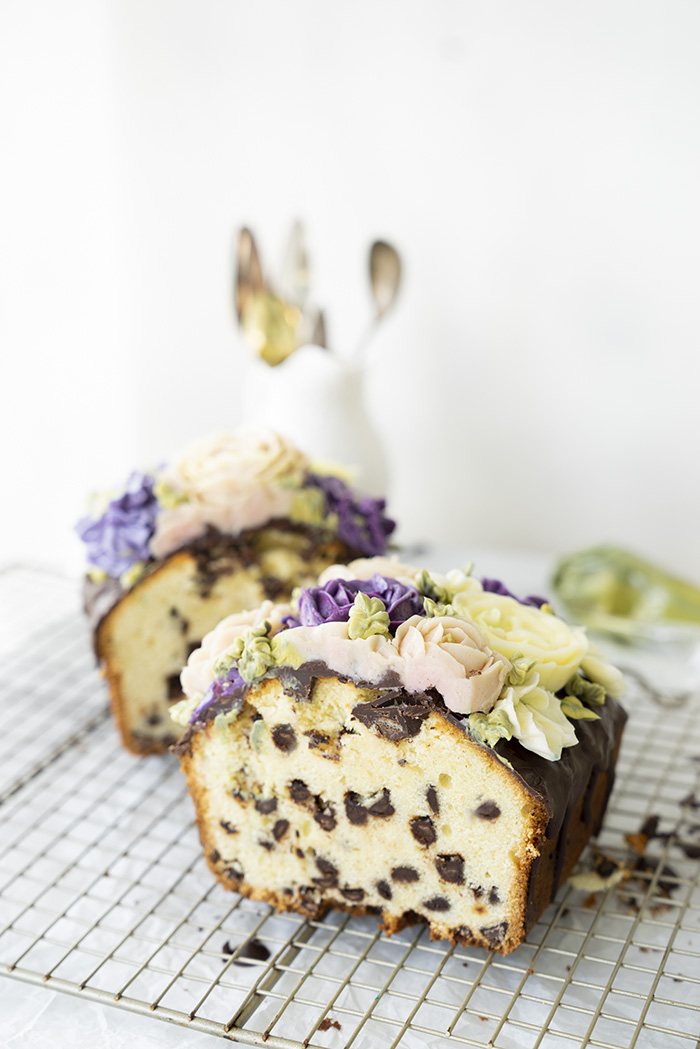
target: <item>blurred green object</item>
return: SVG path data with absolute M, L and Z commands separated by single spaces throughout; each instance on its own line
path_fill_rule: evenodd
M 595 630 L 626 640 L 671 640 L 680 633 L 700 631 L 700 588 L 671 574 L 626 550 L 612 546 L 599 546 L 561 559 L 556 565 L 553 580 L 554 592 L 571 618 Z

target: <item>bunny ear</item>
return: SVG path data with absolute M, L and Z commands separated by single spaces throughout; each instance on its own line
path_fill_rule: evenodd
M 239 232 L 236 261 L 237 267 L 235 289 L 235 301 L 237 317 L 240 322 L 245 305 L 251 294 L 263 291 L 265 287 L 257 248 L 252 233 L 246 227 Z

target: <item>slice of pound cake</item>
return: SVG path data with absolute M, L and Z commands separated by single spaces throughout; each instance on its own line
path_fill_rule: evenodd
M 624 690 L 621 675 L 591 648 L 584 632 L 558 619 L 541 599 L 516 600 L 500 583 L 456 571 L 442 577 L 379 557 L 325 570 L 316 586 L 303 590 L 291 605 L 266 603 L 251 614 L 230 616 L 205 638 L 181 675 L 185 698 L 173 714 L 187 728 L 177 747 L 193 798 L 208 865 L 226 888 L 314 918 L 329 906 L 378 915 L 388 933 L 416 921 L 428 922 L 432 936 L 508 953 L 520 943 L 573 867 L 588 838 L 599 830 L 611 788 L 625 714 L 615 698 Z
M 270 430 L 256 427 L 208 438 L 195 444 L 175 465 L 132 476 L 125 490 L 105 499 L 77 527 L 87 547 L 89 569 L 85 587 L 85 605 L 93 628 L 95 651 L 108 680 L 113 710 L 125 745 L 135 753 L 158 753 L 176 741 L 182 729 L 170 719 L 170 707 L 182 699 L 179 676 L 189 654 L 225 615 L 258 606 L 265 599 L 287 600 L 296 586 L 314 583 L 324 567 L 366 553 L 382 553 L 394 525 L 384 514 L 384 501 L 358 497 L 339 476 L 314 472 L 306 456 Z

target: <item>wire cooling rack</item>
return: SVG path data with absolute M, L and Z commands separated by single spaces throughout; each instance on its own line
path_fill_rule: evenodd
M 658 816 L 657 837 L 647 846 L 642 870 L 616 888 L 592 896 L 565 886 L 523 945 L 507 957 L 431 942 L 424 927 L 414 927 L 390 939 L 378 932 L 375 920 L 333 913 L 320 922 L 284 915 L 220 889 L 205 866 L 178 762 L 168 756 L 138 759 L 121 750 L 105 707 L 106 696 L 95 669 L 73 586 L 44 574 L 18 569 L 0 574 L 0 626 L 8 625 L 0 655 L 2 735 L 0 752 L 0 976 L 38 984 L 243 1043 L 290 1049 L 299 1047 L 437 1049 L 491 1045 L 501 1049 L 567 1049 L 586 1046 L 610 1049 L 698 1049 L 700 1029 L 700 859 L 700 747 L 700 705 L 696 695 L 665 709 L 634 679 L 616 787 L 598 845 L 606 855 L 626 861 L 634 854 L 624 839 L 650 816 Z

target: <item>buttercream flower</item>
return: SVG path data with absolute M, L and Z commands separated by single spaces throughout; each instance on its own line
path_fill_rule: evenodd
M 229 677 L 230 666 L 217 675 L 216 668 L 217 664 L 221 666 L 237 639 L 252 628 L 260 626 L 265 622 L 270 622 L 270 634 L 281 630 L 282 618 L 290 612 L 290 606 L 286 604 L 274 604 L 270 601 L 265 601 L 260 607 L 251 611 L 236 613 L 225 618 L 211 631 L 205 636 L 200 647 L 191 654 L 180 678 L 183 691 L 188 697 L 203 696 L 218 676 L 223 680 Z
M 525 685 L 508 688 L 493 708 L 492 716 L 507 715 L 513 735 L 523 747 L 549 760 L 558 760 L 564 747 L 572 746 L 578 743 L 573 725 L 563 713 L 559 700 L 550 692 L 539 686 L 537 674 L 533 674 Z
M 258 527 L 272 519 L 289 515 L 294 497 L 294 488 L 300 485 L 307 467 L 307 458 L 273 431 L 263 427 L 247 427 L 232 433 L 222 433 L 197 441 L 176 465 L 166 468 L 159 479 L 161 488 L 174 494 L 171 503 L 183 498 L 185 502 L 162 511 L 152 549 L 160 551 L 157 556 L 165 556 L 176 548 L 168 540 L 185 534 L 184 542 L 194 537 L 182 532 L 180 522 L 185 520 L 184 504 L 190 507 L 190 520 L 212 526 L 227 534 L 237 534 L 245 529 Z M 178 515 L 178 525 L 169 526 L 170 515 Z
M 124 492 L 108 502 L 102 514 L 98 517 L 88 516 L 81 519 L 75 528 L 87 547 L 88 561 L 111 577 L 118 578 L 128 571 L 136 562 L 147 560 L 150 556 L 149 541 L 153 533 L 158 512 L 158 505 L 153 493 L 154 477 L 135 471 L 130 477 Z
M 162 559 L 173 551 L 193 541 L 203 535 L 206 530 L 206 523 L 203 517 L 202 508 L 194 503 L 184 502 L 160 513 L 155 524 L 155 531 L 150 541 L 149 548 L 153 558 Z
M 404 621 L 422 610 L 422 599 L 415 588 L 404 584 L 395 579 L 386 578 L 376 573 L 368 580 L 354 579 L 347 580 L 336 578 L 331 579 L 323 585 L 302 590 L 298 600 L 299 609 L 298 618 L 288 617 L 287 624 L 292 627 L 300 626 L 316 626 L 323 623 L 348 621 L 358 592 L 381 600 L 389 617 L 390 628 L 393 632 Z
M 462 714 L 490 710 L 501 690 L 511 664 L 488 647 L 479 631 L 472 623 L 456 617 L 440 616 L 429 618 L 414 616 L 399 626 L 394 643 L 405 664 L 400 674 L 408 692 L 420 692 L 433 687 L 440 693 L 449 709 Z
M 581 668 L 589 680 L 602 686 L 607 694 L 617 699 L 624 695 L 626 691 L 626 682 L 620 670 L 609 662 L 603 652 L 599 650 L 597 646 L 591 644 L 588 651 L 581 664 Z
M 547 599 L 536 595 L 531 595 L 524 598 L 519 598 L 509 590 L 502 581 L 494 578 L 484 578 L 480 581 L 484 591 L 510 597 L 522 604 L 529 605 L 538 608 L 548 603 Z
M 471 619 L 483 634 L 492 648 L 510 660 L 518 654 L 526 659 L 535 660 L 541 686 L 554 693 L 563 687 L 577 669 L 588 650 L 588 641 L 583 629 L 571 627 L 557 616 L 520 603 L 513 598 L 493 593 L 465 591 L 455 595 L 452 602 L 457 612 Z
M 358 558 L 346 564 L 338 564 L 330 566 L 323 571 L 319 577 L 319 585 L 325 585 L 330 579 L 361 580 L 367 580 L 377 574 L 393 579 L 408 585 L 414 585 L 414 581 L 420 573 L 420 569 L 402 563 L 395 557 L 376 556 L 368 558 Z
M 338 536 L 349 546 L 369 556 L 383 554 L 386 548 L 388 536 L 393 532 L 396 526 L 395 522 L 384 514 L 386 503 L 384 499 L 375 499 L 368 497 L 358 497 L 342 478 L 334 475 L 324 475 L 309 473 L 306 479 L 306 484 L 320 489 L 325 495 L 327 512 L 336 516 Z

